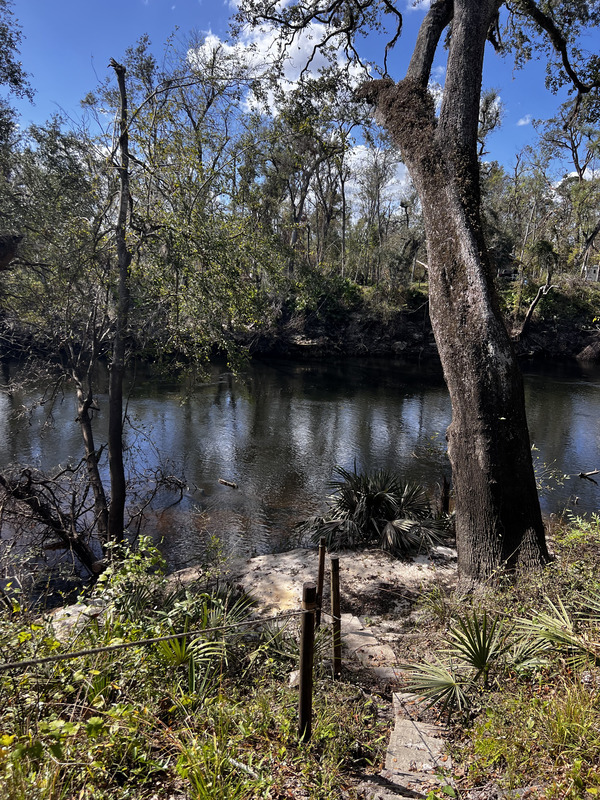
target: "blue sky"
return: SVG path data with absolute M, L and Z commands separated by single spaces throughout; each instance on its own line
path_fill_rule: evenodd
M 35 106 L 21 100 L 18 104 L 24 127 L 31 121 L 40 123 L 60 109 L 76 120 L 80 114 L 79 101 L 111 72 L 107 67 L 110 58 L 121 59 L 127 47 L 134 45 L 143 33 L 149 35 L 157 54 L 161 53 L 164 42 L 177 27 L 182 40 L 192 31 L 206 32 L 226 39 L 231 6 L 230 0 L 14 0 L 13 10 L 22 27 L 21 61 L 36 91 Z M 554 115 L 560 101 L 544 88 L 544 64 L 534 61 L 523 70 L 515 72 L 510 60 L 502 60 L 489 48 L 484 81 L 486 87 L 498 90 L 505 109 L 503 128 L 489 139 L 489 157 L 497 159 L 507 166 L 512 165 L 516 153 L 536 140 L 531 120 Z M 396 0 L 404 15 L 403 35 L 389 59 L 390 73 L 399 78 L 408 59 L 416 31 L 424 13 L 423 9 L 406 9 L 411 0 Z M 366 56 L 376 59 L 386 40 L 372 36 L 364 43 Z M 600 50 L 600 33 L 595 31 L 586 45 L 591 49 Z M 435 64 L 443 77 L 443 60 Z

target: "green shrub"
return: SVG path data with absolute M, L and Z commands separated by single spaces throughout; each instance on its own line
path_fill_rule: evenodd
M 393 554 L 401 556 L 426 550 L 447 540 L 451 533 L 448 519 L 433 519 L 429 500 L 423 487 L 413 483 L 402 481 L 396 474 L 383 470 L 367 473 L 346 470 L 339 466 L 334 469 L 340 480 L 331 480 L 328 487 L 334 491 L 329 501 L 329 510 L 325 516 L 312 518 L 301 524 L 300 529 L 309 533 L 316 543 L 324 536 L 328 550 L 377 546 Z
M 93 615 L 65 641 L 57 639 L 49 622 L 37 619 L 17 605 L 0 608 L 0 662 L 5 662 L 132 642 L 132 646 L 10 672 L 0 671 L 0 783 L 3 800 L 146 800 L 179 796 L 183 790 L 190 798 L 256 798 L 294 795 L 310 798 L 334 797 L 346 780 L 342 775 L 355 767 L 355 742 L 361 742 L 361 759 L 380 761 L 388 728 L 372 712 L 372 701 L 345 683 L 315 680 L 313 737 L 309 745 L 298 742 L 297 690 L 288 686 L 288 673 L 297 666 L 296 627 L 254 631 L 245 624 L 250 608 L 246 599 L 230 591 L 209 591 L 206 586 L 172 589 L 165 575 L 161 558 L 148 541 L 142 541 L 139 551 L 116 558 L 93 592 Z M 199 629 L 199 635 L 140 645 L 139 640 Z

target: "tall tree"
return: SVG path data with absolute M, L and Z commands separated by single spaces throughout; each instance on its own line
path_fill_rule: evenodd
M 600 95 L 587 95 L 582 101 L 570 100 L 561 105 L 558 115 L 539 126 L 540 132 L 539 146 L 540 156 L 547 169 L 559 169 L 557 224 L 561 226 L 560 240 L 566 250 L 565 258 L 583 271 L 586 265 L 600 231 L 600 179 L 597 168 L 600 155 Z M 558 185 L 555 177 L 553 185 Z
M 19 47 L 22 37 L 20 27 L 14 16 L 12 9 L 13 3 L 9 0 L 0 0 L 0 86 L 6 86 L 10 92 L 20 97 L 33 98 L 33 91 L 29 83 L 27 74 L 18 58 L 19 54 Z
M 129 110 L 124 66 L 111 59 L 110 64 L 116 74 L 119 92 L 119 125 L 118 150 L 119 198 L 115 231 L 118 271 L 115 328 L 109 374 L 109 402 L 108 451 L 111 491 L 108 519 L 108 535 L 112 541 L 122 542 L 124 533 L 124 513 L 126 497 L 126 480 L 123 459 L 123 387 L 126 363 L 126 342 L 130 303 L 129 269 L 132 258 L 127 242 L 127 226 L 131 199 L 129 185 Z
M 45 372 L 58 391 L 67 381 L 72 382 L 77 398 L 77 419 L 82 435 L 88 484 L 83 496 L 91 489 L 94 509 L 87 516 L 86 528 L 95 531 L 103 544 L 107 541 L 108 505 L 101 475 L 100 461 L 102 450 L 96 447 L 93 428 L 93 415 L 97 408 L 94 381 L 99 360 L 108 355 L 108 346 L 113 334 L 112 296 L 109 288 L 111 247 L 113 176 L 107 168 L 105 155 L 97 159 L 92 143 L 80 132 L 62 132 L 59 119 L 44 126 L 32 126 L 14 154 L 2 199 L 2 207 L 13 225 L 24 232 L 25 238 L 19 257 L 3 281 L 3 313 L 0 322 L 0 341 L 3 347 L 26 362 L 31 358 L 30 374 L 41 377 Z M 67 538 L 83 534 L 81 520 L 72 519 L 64 531 Z M 50 526 L 56 533 L 58 524 Z
M 29 83 L 27 74 L 18 59 L 21 36 L 20 28 L 12 13 L 12 0 L 0 0 L 0 87 L 5 87 L 9 93 L 22 97 L 33 98 L 33 91 Z M 7 175 L 7 157 L 16 128 L 14 113 L 5 98 L 0 97 L 0 193 L 4 188 L 2 184 Z M 17 254 L 17 247 L 23 236 L 10 231 L 2 231 L 8 222 L 0 208 L 0 271 L 7 269 Z
M 526 57 L 533 44 L 557 56 L 557 70 L 549 77 L 555 87 L 569 81 L 581 96 L 600 86 L 597 59 L 585 60 L 580 50 L 568 47 L 583 27 L 600 22 L 600 3 L 481 0 L 435 0 L 427 11 L 417 36 L 406 75 L 398 83 L 387 76 L 387 52 L 400 36 L 403 17 L 391 0 L 315 0 L 309 4 L 277 4 L 269 0 L 242 0 L 237 20 L 256 24 L 267 21 L 280 27 L 282 40 L 291 45 L 298 32 L 317 22 L 325 32 L 322 43 L 329 47 L 337 41 L 353 59 L 358 56 L 356 34 L 382 25 L 381 14 L 385 12 L 396 20 L 395 34 L 383 57 L 383 79 L 365 82 L 359 95 L 375 107 L 379 118 L 400 149 L 422 203 L 427 238 L 431 319 L 452 403 L 453 416 L 447 435 L 454 482 L 459 570 L 464 580 L 483 581 L 500 569 L 520 570 L 543 564 L 548 556 L 532 464 L 521 374 L 499 309 L 480 213 L 478 135 L 484 54 L 487 40 L 500 47 L 500 12 L 506 15 L 506 35 L 527 45 L 519 54 Z M 434 58 L 444 41 L 448 49 L 446 78 L 438 111 L 429 87 Z

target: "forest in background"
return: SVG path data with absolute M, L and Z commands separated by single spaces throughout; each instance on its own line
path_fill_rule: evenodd
M 284 91 L 273 74 L 242 58 L 239 52 L 208 40 L 169 45 L 159 65 L 146 38 L 128 51 L 124 60 L 129 108 L 129 170 L 127 247 L 131 255 L 127 352 L 174 367 L 202 362 L 216 349 L 235 356 L 241 344 L 269 350 L 283 329 L 308 337 L 344 326 L 353 313 L 389 317 L 400 310 L 415 310 L 427 302 L 427 260 L 421 208 L 396 150 L 355 97 L 346 76 L 332 69 Z M 22 131 L 8 102 L 0 108 L 0 228 L 22 235 L 17 256 L 1 276 L 0 343 L 6 355 L 39 355 L 68 372 L 86 349 L 101 359 L 109 350 L 116 317 L 117 275 L 114 234 L 120 196 L 118 134 L 119 96 L 115 81 L 108 81 L 83 99 L 84 121 L 76 126 L 60 116 Z M 562 313 L 555 289 L 571 291 L 598 261 L 597 240 L 600 229 L 600 179 L 597 171 L 599 123 L 597 98 L 590 94 L 575 111 L 572 103 L 561 106 L 553 119 L 537 122 L 538 146 L 517 155 L 511 168 L 486 160 L 486 135 L 502 124 L 502 106 L 495 92 L 487 91 L 481 102 L 479 151 L 485 224 L 494 268 L 502 289 L 508 323 L 517 333 L 538 290 L 547 319 Z
M 103 567 L 94 540 L 106 556 L 108 543 L 123 541 L 129 487 L 123 455 L 125 369 L 138 358 L 170 371 L 197 372 L 214 354 L 225 355 L 233 366 L 258 352 L 435 355 L 428 315 L 428 270 L 422 209 L 398 150 L 357 95 L 354 73 L 334 62 L 292 85 L 282 83 L 279 70 L 210 37 L 169 41 L 159 63 L 146 36 L 128 50 L 121 63 L 111 59 L 112 74 L 83 99 L 80 123 L 58 116 L 22 131 L 8 99 L 0 105 L 0 227 L 4 232 L 0 289 L 0 354 L 25 366 L 21 373 L 46 384 L 42 402 L 49 405 L 66 390 L 76 393 L 84 456 L 67 482 L 64 470 L 46 477 L 21 464 L 0 477 L 0 485 L 20 510 L 69 548 L 92 574 Z M 502 124 L 502 105 L 495 91 L 484 91 L 479 107 L 478 155 L 485 237 L 508 328 L 525 352 L 546 347 L 527 338 L 534 311 L 546 321 L 554 353 L 563 345 L 573 355 L 596 334 L 596 292 L 584 287 L 599 262 L 600 182 L 597 166 L 600 123 L 597 92 L 562 105 L 553 119 L 537 122 L 538 146 L 518 155 L 511 169 L 487 159 L 486 138 Z M 94 417 L 98 410 L 97 367 L 109 364 L 108 435 L 106 445 L 95 442 Z M 1 81 L 17 94 L 31 94 L 25 74 L 9 60 Z M 573 341 L 556 333 L 563 320 L 580 332 Z M 7 26 L 2 32 L 9 52 L 19 44 Z

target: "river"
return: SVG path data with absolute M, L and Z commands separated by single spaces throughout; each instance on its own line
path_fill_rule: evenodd
M 225 554 L 249 556 L 287 549 L 297 543 L 296 523 L 322 509 L 335 465 L 361 469 L 387 468 L 431 486 L 448 470 L 444 434 L 452 416 L 448 396 L 439 370 L 390 360 L 337 360 L 333 357 L 321 362 L 255 361 L 239 379 L 214 366 L 209 382 L 187 392 L 180 386 L 139 371 L 129 397 L 127 443 L 129 457 L 150 484 L 153 469 L 160 464 L 169 473 L 184 477 L 187 487 L 183 502 L 166 509 L 175 497 L 164 491 L 157 497 L 149 524 L 174 569 L 197 563 L 216 542 Z M 528 418 L 538 472 L 545 466 L 572 476 L 561 485 L 553 482 L 541 495 L 544 514 L 560 514 L 567 508 L 580 515 L 598 509 L 600 487 L 576 475 L 600 467 L 600 368 L 570 364 L 524 364 Z M 68 393 L 53 404 L 37 404 L 27 415 L 21 412 L 41 395 L 39 389 L 0 395 L 0 468 L 15 462 L 32 464 L 47 471 L 80 458 L 81 448 L 74 398 Z M 98 397 L 97 442 L 104 441 L 106 396 Z M 237 489 L 218 483 L 220 479 L 236 484 Z

